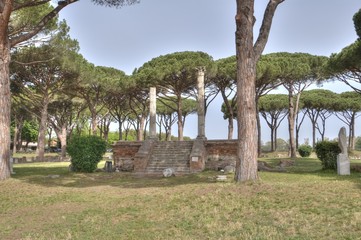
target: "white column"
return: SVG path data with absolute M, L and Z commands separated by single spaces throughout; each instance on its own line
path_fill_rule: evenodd
M 150 138 L 154 138 L 158 137 L 156 135 L 156 88 L 151 86 L 149 95 L 150 97 L 150 123 L 149 130 Z
M 204 68 L 199 68 L 198 71 L 197 83 L 198 97 L 198 134 L 197 138 L 205 138 L 205 99 L 204 80 L 205 72 Z

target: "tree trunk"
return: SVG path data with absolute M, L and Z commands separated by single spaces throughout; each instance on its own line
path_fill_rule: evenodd
M 3 19 L 5 17 L 1 12 L 0 16 L 0 80 L 0 142 L 0 180 L 4 180 L 10 177 L 10 141 L 11 143 L 10 134 L 10 108 L 11 110 L 10 101 L 11 98 L 10 93 L 9 64 L 10 62 L 10 48 L 6 33 L 7 33 L 7 24 L 2 26 L 1 25 L 6 23 Z
M 51 140 L 52 133 L 52 129 L 51 127 L 49 132 L 48 130 L 48 141 L 47 146 L 48 144 L 48 150 L 50 148 L 52 139 Z
M 44 160 L 45 148 L 45 136 L 47 127 L 48 113 L 48 103 L 49 101 L 47 96 L 44 96 L 43 105 L 43 109 L 41 110 L 41 114 L 39 124 L 39 131 L 38 135 L 37 148 L 36 153 L 39 159 L 39 161 L 43 161 Z
M 277 133 L 278 127 L 276 127 L 274 131 L 274 149 L 276 152 L 278 148 L 278 144 L 277 139 L 278 138 Z
M 137 139 L 139 141 L 143 141 L 144 139 L 144 131 L 145 121 L 145 117 L 143 116 L 141 116 L 139 120 L 139 126 L 138 130 Z
M 172 139 L 171 140 L 172 132 L 171 134 L 172 130 L 172 126 L 171 119 L 170 117 L 169 126 L 167 129 L 166 140 L 167 141 L 171 141 Z
M 16 145 L 17 151 L 23 150 L 22 149 L 22 131 L 24 122 L 22 118 L 21 124 L 18 127 L 18 135 Z
M 14 120 L 15 122 L 14 130 L 13 143 L 13 147 L 12 151 L 13 155 L 16 154 L 17 147 L 17 143 L 18 131 L 19 130 L 18 127 L 18 121 L 16 115 Z
M 91 134 L 95 136 L 97 135 L 97 117 L 96 110 L 92 110 L 91 113 Z
M 255 99 L 256 93 L 255 89 L 256 75 L 256 62 L 253 47 L 253 43 L 254 3 L 253 1 L 246 1 L 237 1 L 237 9 L 236 22 L 237 26 L 236 37 L 237 74 L 237 110 L 238 142 L 236 170 L 235 179 L 237 182 L 241 181 L 256 180 L 258 179 L 257 160 L 257 141 L 258 137 L 256 120 L 256 104 Z
M 109 119 L 109 121 L 104 123 L 104 128 L 103 133 L 104 139 L 107 143 L 108 141 L 110 128 L 110 124 L 111 122 Z
M 270 128 L 271 132 L 271 152 L 274 152 L 276 148 L 275 147 L 275 142 L 274 138 L 275 138 L 274 134 L 275 130 L 274 132 L 274 127 L 272 127 Z
M 123 140 L 123 136 L 122 125 L 122 121 L 119 121 L 118 123 L 119 139 L 120 141 Z
M 350 125 L 349 142 L 349 148 L 350 150 L 354 150 L 355 148 L 355 123 L 356 113 L 352 113 L 351 118 Z
M 264 16 L 257 41 L 253 44 L 253 26 L 255 22 L 254 13 L 254 0 L 237 0 L 236 31 L 236 45 L 237 67 L 237 97 L 238 141 L 238 156 L 236 167 L 235 180 L 238 181 L 258 180 L 257 145 L 258 133 L 256 123 L 256 90 L 255 86 L 256 80 L 256 65 L 258 60 L 266 45 L 272 23 L 273 16 L 277 7 L 283 0 L 273 0 L 269 1 L 264 13 Z
M 60 127 L 62 128 L 58 128 L 54 127 L 56 133 L 59 140 L 60 140 L 61 146 L 61 157 L 62 159 L 66 157 L 67 140 L 67 136 L 68 132 L 67 131 L 67 127 L 65 126 Z
M 233 138 L 233 130 L 234 128 L 233 123 L 233 119 L 234 115 L 232 106 L 230 105 L 227 97 L 224 91 L 221 91 L 221 95 L 224 103 L 227 109 L 229 114 L 228 123 L 228 140 L 234 139 Z
M 296 126 L 295 136 L 296 134 L 295 139 L 295 144 L 297 150 L 299 146 L 299 134 L 300 128 L 297 126 L 299 126 L 298 123 L 298 115 L 296 118 L 296 122 L 295 126 Z
M 289 110 L 288 121 L 289 135 L 290 153 L 290 157 L 292 158 L 296 158 L 296 150 L 294 133 L 295 119 L 294 98 L 293 100 L 293 88 L 291 85 L 288 90 L 289 94 Z
M 229 118 L 228 121 L 228 138 L 227 136 L 228 140 L 234 139 L 233 138 L 233 129 L 234 131 L 233 122 L 233 118 Z
M 64 125 L 61 129 L 61 134 L 58 135 L 59 141 L 60 139 L 61 147 L 61 157 L 62 159 L 66 157 L 67 140 L 67 130 L 65 126 Z
M 257 153 L 258 157 L 261 157 L 261 143 L 262 145 L 261 138 L 261 126 L 259 114 L 257 103 L 257 99 L 256 101 L 256 112 L 257 128 L 258 136 L 257 143 L 258 147 L 256 148 L 258 149 Z
M 183 126 L 182 109 L 182 103 L 181 96 L 179 96 L 178 99 L 178 107 L 177 111 L 178 123 L 178 141 L 183 141 Z

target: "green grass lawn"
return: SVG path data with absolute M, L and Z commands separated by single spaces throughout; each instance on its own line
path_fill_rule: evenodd
M 320 161 L 313 159 L 297 159 L 295 166 L 289 167 L 287 173 L 260 172 L 259 182 L 240 184 L 234 183 L 230 174 L 226 182 L 216 182 L 215 178 L 218 172 L 206 171 L 201 174 L 169 178 L 137 178 L 128 173 L 95 173 L 91 174 L 69 173 L 67 169 L 68 163 L 31 163 L 14 165 L 15 174 L 11 180 L 0 182 L 0 239 L 168 239 L 361 239 L 361 173 L 354 172 L 349 176 L 339 176 L 330 171 L 322 171 Z M 271 164 L 277 164 L 278 159 L 266 159 Z M 51 178 L 51 175 L 60 175 L 60 178 Z M 353 165 L 361 162 L 354 161 Z

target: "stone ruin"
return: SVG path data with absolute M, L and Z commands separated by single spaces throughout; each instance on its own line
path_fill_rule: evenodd
M 346 131 L 345 127 L 342 127 L 339 132 L 338 139 L 338 143 L 340 150 L 341 148 L 341 152 L 337 157 L 337 171 L 338 175 L 350 175 L 350 161 L 348 155 L 348 149 L 347 140 Z

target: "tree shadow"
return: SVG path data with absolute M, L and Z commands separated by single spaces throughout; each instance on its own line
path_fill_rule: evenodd
M 109 186 L 123 188 L 148 188 L 159 187 L 170 188 L 175 186 L 196 184 L 203 183 L 210 183 L 208 184 L 216 183 L 216 178 L 217 172 L 209 171 L 202 172 L 202 173 L 177 176 L 166 178 L 159 176 L 141 176 L 127 172 L 115 172 L 109 173 L 105 172 L 85 173 L 79 173 L 69 172 L 67 167 L 41 167 L 38 166 L 34 167 L 25 167 L 27 168 L 18 167 L 14 168 L 16 174 L 11 177 L 17 179 L 23 182 L 49 187 L 58 187 L 83 188 L 101 186 Z M 228 179 L 232 179 L 231 175 Z
M 111 173 L 102 172 L 88 173 L 77 173 L 69 172 L 68 168 L 64 166 L 34 166 L 28 165 L 16 166 L 14 168 L 16 174 L 11 177 L 26 183 L 49 187 L 85 188 L 100 186 L 109 186 L 123 188 L 152 188 L 157 187 L 170 188 L 181 185 L 204 184 L 221 184 L 225 182 L 217 182 L 216 177 L 221 173 L 214 171 L 205 171 L 200 173 L 181 176 L 177 176 L 168 178 L 161 177 L 139 176 L 135 174 L 127 172 Z M 286 172 L 270 172 L 266 174 L 278 175 L 275 177 L 272 176 L 272 181 L 277 181 L 277 178 L 291 176 L 301 179 L 301 176 L 316 176 L 325 180 L 336 181 L 350 181 L 354 183 L 361 189 L 360 172 L 351 171 L 351 175 L 345 176 L 339 176 L 335 171 L 323 170 L 321 166 L 317 166 L 313 163 L 307 163 L 298 163 L 294 166 L 286 167 Z M 225 183 L 233 183 L 233 174 L 228 174 Z

